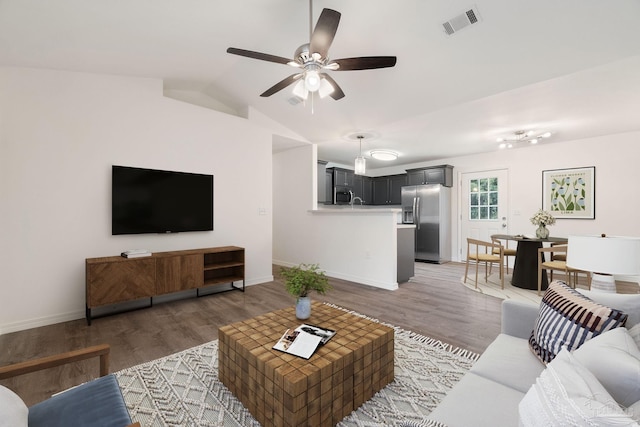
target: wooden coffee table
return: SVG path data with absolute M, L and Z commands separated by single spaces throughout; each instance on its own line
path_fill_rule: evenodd
M 219 328 L 219 378 L 263 426 L 334 426 L 394 379 L 394 329 L 318 302 L 313 302 L 311 317 L 304 321 L 296 320 L 294 307 L 276 311 Z M 326 345 L 322 346 L 308 360 L 271 349 L 287 329 L 296 327 L 303 323 L 313 324 L 338 331 Z

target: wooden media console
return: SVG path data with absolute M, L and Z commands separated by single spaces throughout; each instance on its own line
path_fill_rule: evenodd
M 86 316 L 88 324 L 91 324 L 93 308 L 136 300 L 142 298 L 149 298 L 153 305 L 153 297 L 181 291 L 196 289 L 196 295 L 199 296 L 199 288 L 230 283 L 232 288 L 245 291 L 244 248 L 232 246 L 211 248 L 154 253 L 150 256 L 134 258 L 127 258 L 116 256 L 86 259 Z M 242 288 L 233 284 L 238 281 L 242 281 Z

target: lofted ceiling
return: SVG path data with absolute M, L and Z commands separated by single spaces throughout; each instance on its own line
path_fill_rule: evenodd
M 401 157 L 390 163 L 369 159 L 367 166 L 372 169 L 497 150 L 496 138 L 522 129 L 554 132 L 544 144 L 640 130 L 640 0 L 468 0 L 314 0 L 313 23 L 325 7 L 342 12 L 340 24 L 329 53 L 331 58 L 385 55 L 397 55 L 397 66 L 378 70 L 329 72 L 347 95 L 341 100 L 326 99 L 292 105 L 292 86 L 264 99 L 258 95 L 293 72 L 289 66 L 227 54 L 228 46 L 292 58 L 295 50 L 309 39 L 309 0 L 109 0 L 0 0 L 0 65 L 43 68 L 163 79 L 165 94 L 239 116 L 250 107 L 277 122 L 309 142 L 318 143 L 319 159 L 350 165 L 360 149 L 355 134 L 375 136 L 362 144 L 365 155 L 374 147 L 396 150 Z M 478 12 L 479 22 L 449 36 L 441 24 L 473 7 Z

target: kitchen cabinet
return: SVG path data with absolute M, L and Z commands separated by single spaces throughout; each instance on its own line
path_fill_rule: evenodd
M 407 179 L 408 185 L 436 184 L 440 184 L 447 187 L 452 187 L 453 183 L 453 166 L 449 165 L 440 165 L 431 167 L 407 170 Z
M 397 280 L 399 284 L 402 283 L 408 282 L 410 278 L 415 276 L 415 226 L 399 225 L 397 231 Z
M 333 172 L 330 170 L 325 170 L 325 199 L 324 203 L 327 204 L 332 204 L 333 202 Z
M 362 198 L 362 205 L 369 205 L 373 204 L 373 178 L 362 175 L 354 175 L 354 196 Z
M 333 168 L 329 168 L 326 170 L 332 170 L 333 174 L 333 186 L 344 186 L 353 187 L 354 183 L 354 172 L 350 170 L 335 167 Z
M 407 174 L 401 174 L 397 175 L 378 177 L 373 178 L 373 204 L 378 205 L 401 205 L 401 187 L 407 185 Z
M 326 168 L 327 161 L 317 160 L 317 204 L 323 204 L 327 202 L 327 196 L 328 194 L 330 199 L 332 192 L 327 193 L 326 176 L 327 175 Z

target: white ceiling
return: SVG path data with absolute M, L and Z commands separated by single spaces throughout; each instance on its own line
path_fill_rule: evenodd
M 226 54 L 230 46 L 291 58 L 296 48 L 309 40 L 309 2 L 305 0 L 55 0 L 0 0 L 0 65 L 43 68 L 159 78 L 163 80 L 167 94 L 240 115 L 250 106 L 318 146 L 319 158 L 349 165 L 359 150 L 357 142 L 344 137 L 361 131 L 378 137 L 363 144 L 363 152 L 382 147 L 401 153 L 395 164 L 368 160 L 369 169 L 497 150 L 496 137 L 521 129 L 549 130 L 555 133 L 545 144 L 640 130 L 640 0 L 430 0 L 315 0 L 313 14 L 314 23 L 324 6 L 343 13 L 330 53 L 332 58 L 394 54 L 398 59 L 395 68 L 360 71 L 330 72 L 347 96 L 341 100 L 325 99 L 306 104 L 290 105 L 291 87 L 265 99 L 258 95 L 293 72 L 288 66 Z M 441 24 L 473 6 L 477 7 L 482 21 L 450 36 L 445 35 Z

